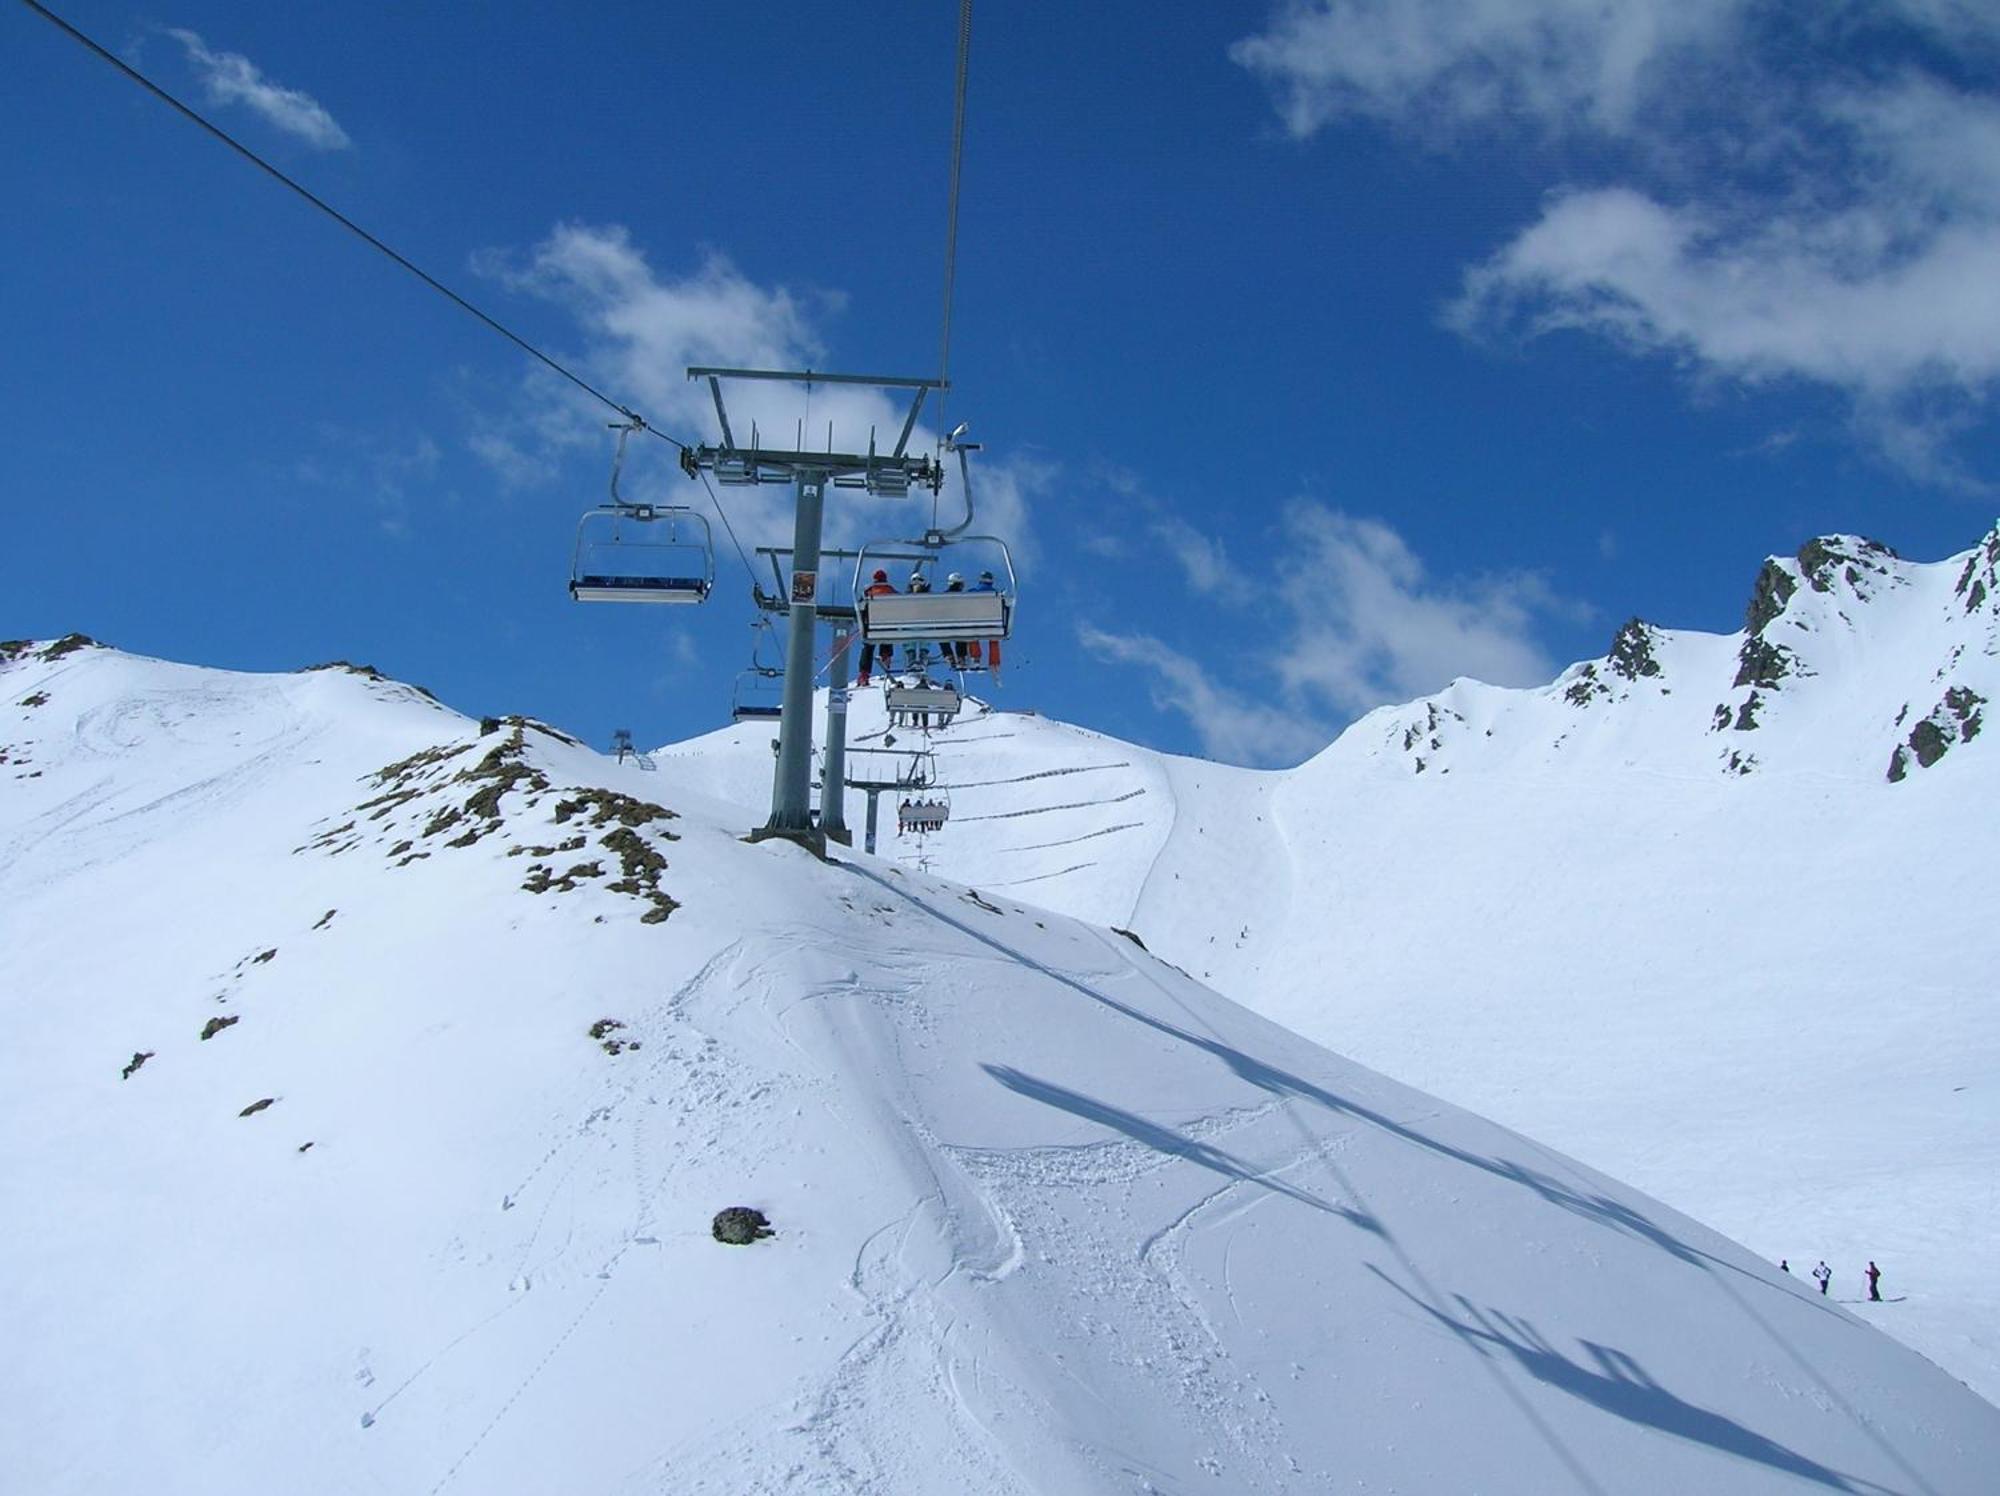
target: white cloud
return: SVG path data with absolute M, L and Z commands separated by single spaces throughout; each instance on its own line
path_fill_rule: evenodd
M 1418 0 L 1289 0 L 1263 32 L 1235 43 L 1230 56 L 1270 85 L 1290 132 L 1303 138 L 1341 117 L 1361 116 L 1403 124 L 1458 125 L 1504 116 L 1560 128 L 1580 123 L 1608 132 L 1629 129 L 1660 72 L 1679 52 L 1721 44 L 1737 30 L 1749 0 Z
M 1102 661 L 1140 667 L 1152 677 L 1151 697 L 1156 708 L 1182 716 L 1192 725 L 1205 755 L 1224 761 L 1262 766 L 1294 765 L 1324 745 L 1329 735 L 1310 713 L 1288 709 L 1240 690 L 1218 685 L 1198 662 L 1149 635 L 1113 633 L 1084 622 L 1076 628 L 1081 647 Z
M 483 255 L 480 269 L 564 308 L 586 333 L 586 347 L 574 360 L 599 388 L 644 414 L 656 428 L 681 440 L 706 441 L 720 437 L 709 386 L 685 379 L 689 365 L 802 370 L 826 366 L 830 356 L 816 321 L 841 310 L 840 296 L 758 285 L 714 252 L 683 277 L 657 271 L 623 227 L 562 224 L 524 256 Z M 872 437 L 880 451 L 892 449 L 907 411 L 908 400 L 865 386 L 736 383 L 723 386 L 733 435 L 748 445 L 754 428 L 763 445 L 865 451 Z M 538 374 L 527 407 L 504 431 L 486 431 L 477 446 L 499 472 L 530 481 L 566 452 L 600 442 L 607 470 L 611 446 L 601 405 Z M 991 458 L 982 453 L 971 458 L 977 508 L 973 530 L 1009 539 L 1019 559 L 1033 554 L 1030 504 L 1049 476 L 1031 457 Z M 894 502 L 839 489 L 826 506 L 826 540 L 829 545 L 921 531 L 931 521 L 932 497 L 928 490 Z M 793 506 L 791 489 L 769 485 L 724 490 L 721 497 L 744 544 L 790 544 Z M 629 469 L 632 496 L 690 503 L 690 490 L 664 442 L 636 443 Z M 948 526 L 963 512 L 956 460 L 948 458 L 937 515 Z M 909 450 L 935 450 L 937 430 L 920 420 Z
M 1230 559 L 1223 541 L 1214 534 L 1198 529 L 1177 515 L 1167 514 L 1151 524 L 1151 534 L 1168 552 L 1181 568 L 1189 584 L 1197 594 L 1213 597 L 1225 602 L 1242 603 L 1254 599 L 1257 590 Z
M 1861 204 L 1832 213 L 1720 214 L 1698 206 L 1672 207 L 1625 188 L 1560 195 L 1513 241 L 1466 275 L 1461 295 L 1447 311 L 1448 323 L 1470 333 L 1515 332 L 1529 337 L 1567 328 L 1591 333 L 1636 352 L 1664 353 L 1700 372 L 1755 384 L 1802 378 L 1849 394 L 1857 427 L 1901 468 L 1937 481 L 1951 469 L 1943 447 L 1987 398 L 2000 371 L 2000 217 L 1983 221 L 1969 212 L 1926 226 L 1888 203 Z
M 218 104 L 242 103 L 279 129 L 319 149 L 336 150 L 350 147 L 350 139 L 328 110 L 307 93 L 275 84 L 244 54 L 213 51 L 197 33 L 184 29 L 168 29 L 167 34 L 180 42 L 200 78 L 210 102 Z
M 1541 576 L 1516 571 L 1450 581 L 1435 581 L 1402 537 L 1386 523 L 1299 501 L 1285 511 L 1286 557 L 1280 568 L 1280 595 L 1289 615 L 1289 629 L 1273 668 L 1287 690 L 1325 703 L 1347 717 L 1378 705 L 1432 692 L 1463 675 L 1509 687 L 1536 684 L 1554 677 L 1555 664 L 1534 639 L 1536 625 L 1544 615 L 1577 616 L 1580 610 L 1555 596 Z
M 1149 636 L 1079 624 L 1078 638 L 1095 656 L 1150 672 L 1155 706 L 1186 718 L 1206 752 L 1225 760 L 1267 765 L 1295 762 L 1328 742 L 1337 726 L 1381 704 L 1423 696 L 1464 675 L 1511 687 L 1542 683 L 1554 677 L 1556 664 L 1534 638 L 1543 619 L 1588 617 L 1588 611 L 1557 597 L 1539 575 L 1520 571 L 1444 580 L 1433 578 L 1408 543 L 1388 524 L 1301 500 L 1286 507 L 1278 560 L 1263 592 L 1247 579 L 1222 585 L 1236 613 L 1218 628 L 1242 662 L 1233 685 L 1219 684 L 1197 660 Z M 1158 543 L 1204 555 L 1191 526 L 1156 524 Z M 1218 595 L 1212 577 L 1191 571 L 1194 590 Z M 1243 647 L 1244 639 L 1268 641 L 1261 647 Z
M 1343 117 L 1363 117 L 1432 132 L 1520 124 L 1592 146 L 1606 180 L 1555 187 L 1536 218 L 1469 271 L 1445 321 L 1467 335 L 1584 333 L 1638 355 L 1666 355 L 1698 378 L 1761 386 L 1800 380 L 1844 393 L 1856 433 L 1893 465 L 1927 483 L 1973 488 L 1950 444 L 1988 414 L 2000 371 L 2000 93 L 1966 80 L 1990 79 L 2000 47 L 2000 6 L 1960 0 L 1873 0 L 1816 10 L 1728 0 L 1320 0 L 1287 6 L 1264 32 L 1237 45 L 1235 58 L 1270 82 L 1292 131 L 1305 136 Z M 1957 62 L 1952 77 L 1925 67 L 1943 45 Z

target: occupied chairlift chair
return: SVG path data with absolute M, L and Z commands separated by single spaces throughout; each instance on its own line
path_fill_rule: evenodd
M 893 677 L 884 686 L 884 702 L 892 725 L 909 728 L 927 725 L 943 727 L 955 718 L 962 705 L 962 697 L 955 686 L 919 677 L 913 684 Z
M 941 827 L 950 817 L 950 796 L 936 782 L 936 759 L 932 750 L 924 749 L 912 754 L 909 766 L 897 774 L 898 784 L 903 793 L 898 809 L 898 834 L 911 833 L 923 834 L 934 826 Z
M 1011 636 L 1017 581 L 1009 549 L 998 536 L 966 534 L 975 514 L 966 454 L 979 446 L 957 440 L 962 426 L 946 439 L 948 449 L 957 452 L 966 502 L 965 518 L 949 530 L 931 529 L 918 541 L 871 541 L 856 556 L 854 582 L 857 616 L 864 645 L 1004 640 Z M 917 564 L 931 579 L 934 590 L 920 593 L 901 592 L 869 597 L 861 579 L 882 563 L 883 553 L 919 546 L 925 558 Z M 992 591 L 948 591 L 937 587 L 937 572 L 953 569 L 969 570 L 972 557 L 996 556 L 1005 579 Z
M 933 794 L 910 800 L 898 805 L 898 832 L 924 834 L 935 828 L 940 828 L 948 821 L 950 813 L 949 797 L 941 794 Z
M 633 503 L 622 498 L 617 485 L 629 435 L 644 427 L 637 421 L 619 424 L 619 440 L 610 480 L 611 503 L 586 512 L 579 522 L 568 588 L 574 601 L 673 604 L 696 604 L 706 601 L 714 580 L 714 547 L 708 521 L 689 507 Z
M 1005 640 L 1011 635 L 1017 581 L 1005 542 L 990 536 L 953 536 L 936 531 L 920 542 L 872 542 L 862 547 L 856 576 L 867 574 L 862 568 L 872 566 L 871 549 L 878 553 L 889 545 L 921 544 L 940 558 L 951 548 L 982 545 L 994 548 L 1006 576 L 995 592 L 934 590 L 926 593 L 901 592 L 870 597 L 857 594 L 857 611 L 864 644 Z M 945 564 L 941 559 L 927 570 L 941 569 Z

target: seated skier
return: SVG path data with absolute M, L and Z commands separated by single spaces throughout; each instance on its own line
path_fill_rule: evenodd
M 878 568 L 873 573 L 871 583 L 864 589 L 863 596 L 869 598 L 895 594 L 896 588 L 889 582 L 886 570 Z M 858 686 L 866 687 L 869 683 L 874 662 L 875 649 L 864 642 L 857 681 Z M 886 671 L 893 667 L 893 647 L 885 641 L 878 646 L 881 666 Z
M 997 591 L 997 584 L 994 572 L 989 569 L 983 571 L 969 590 L 976 593 L 993 593 Z M 1001 664 L 1001 641 L 995 638 L 991 643 L 990 653 L 983 662 L 990 665 L 991 670 L 997 673 Z M 982 663 L 982 641 L 970 641 L 970 656 L 975 665 Z

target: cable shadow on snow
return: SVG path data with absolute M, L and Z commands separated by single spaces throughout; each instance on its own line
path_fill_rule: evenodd
M 1606 1196 L 1574 1187 L 1552 1176 L 1508 1159 L 1484 1156 L 1459 1148 L 1240 1051 L 1219 1038 L 1191 1032 L 1129 1005 L 1055 969 L 979 929 L 863 865 L 840 862 L 843 867 L 1007 959 L 1125 1017 L 1215 1057 L 1246 1082 L 1274 1095 L 1300 1099 L 1371 1125 L 1417 1147 L 1467 1165 L 1531 1191 L 1549 1203 L 1622 1234 L 1644 1241 L 1702 1272 L 1760 1329 L 1911 1482 L 1912 1489 L 1934 1496 L 1940 1494 L 1871 1422 L 1859 1414 L 1816 1366 L 1736 1287 L 1736 1280 L 1834 1314 L 1799 1293 L 1687 1243 L 1640 1212 Z M 1601 1490 L 1549 1429 L 1541 1429 L 1581 1487 L 1594 1493 Z M 1855 1482 L 1806 1460 L 1803 1464 L 1841 1483 L 1831 1487 L 1864 1496 L 1881 1496 L 1890 1488 Z M 1618 1393 L 1625 1406 L 1666 1416 L 1673 1408 L 1643 1391 Z M 1130 970 L 1171 1001 L 1182 1001 L 1121 950 Z M 1784 1450 L 1748 1430 L 1740 1430 L 1742 1448 Z M 1371 1227 L 1392 1250 L 1402 1253 L 1387 1223 L 1370 1215 Z M 1595 1383 L 1577 1382 L 1577 1390 L 1602 1390 Z M 1541 1426 L 1531 1408 L 1521 1405 L 1524 1416 Z M 1554 1362 L 1538 1361 L 1535 1365 L 1556 1374 Z M 1475 1339 L 1467 1344 L 1486 1353 L 1488 1347 Z M 1708 1427 L 1693 1419 L 1687 1427 Z M 1721 1438 L 1728 1430 L 1710 1428 Z
M 1109 1128 L 1159 1153 L 1181 1158 L 1240 1182 L 1258 1185 L 1299 1203 L 1336 1216 L 1377 1236 L 1384 1234 L 1380 1223 L 1371 1215 L 1329 1201 L 1274 1177 L 1269 1171 L 1260 1170 L 1225 1151 L 1107 1103 L 1006 1066 L 983 1063 L 981 1067 L 998 1082 L 1019 1094 Z
M 1685 1263 L 1711 1271 L 1718 1268 L 1740 1273 L 1744 1270 L 1687 1244 L 1640 1212 L 1612 1198 L 1574 1187 L 1555 1177 L 1512 1160 L 1478 1154 L 1446 1142 L 1255 1057 L 1215 1037 L 1193 1032 L 1146 1012 L 1052 968 L 858 864 L 840 864 L 995 952 L 1137 1023 L 1211 1055 L 1247 1083 L 1271 1095 L 1311 1102 L 1330 1112 L 1358 1120 L 1420 1148 L 1530 1190 L 1557 1207 L 1657 1246 Z
M 1691 1403 L 1659 1384 L 1630 1354 L 1583 1339 L 1578 1342 L 1588 1359 L 1566 1357 L 1528 1321 L 1490 1309 L 1482 1311 L 1462 1295 L 1452 1296 L 1466 1318 L 1453 1317 L 1412 1293 L 1371 1263 L 1369 1271 L 1484 1358 L 1502 1354 L 1536 1380 L 1622 1419 L 1855 1496 L 1897 1496 L 1891 1487 L 1838 1472 L 1724 1415 Z

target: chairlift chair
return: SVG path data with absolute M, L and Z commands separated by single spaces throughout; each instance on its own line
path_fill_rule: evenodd
M 921 717 L 938 726 L 946 725 L 956 716 L 962 706 L 962 697 L 955 686 L 921 678 L 914 684 L 906 684 L 892 677 L 884 686 L 884 703 L 892 723 L 909 726 Z
M 618 482 L 628 438 L 643 425 L 636 419 L 622 424 L 610 480 L 611 502 L 586 512 L 579 521 L 568 588 L 574 601 L 673 604 L 696 604 L 706 601 L 714 581 L 714 545 L 707 518 L 684 506 L 663 506 L 630 502 L 619 493 Z
M 964 536 L 947 539 L 935 536 L 922 542 L 871 541 L 858 551 L 854 575 L 857 614 L 864 644 L 1003 640 L 1010 637 L 1018 582 L 1006 543 L 994 536 Z M 935 590 L 923 593 L 900 592 L 869 597 L 860 579 L 884 562 L 875 559 L 888 550 L 905 554 L 911 544 L 922 545 L 927 553 L 917 568 L 931 575 L 956 568 L 964 571 L 969 562 L 958 557 L 960 552 L 972 547 L 970 554 L 996 553 L 1004 576 L 993 592 Z
M 737 679 L 732 696 L 732 720 L 739 723 L 747 721 L 775 721 L 782 718 L 782 673 L 775 677 L 753 668 L 743 671 Z
M 950 797 L 948 792 L 937 784 L 937 767 L 935 753 L 926 749 L 912 754 L 908 767 L 898 771 L 896 778 L 905 798 L 898 808 L 898 833 L 914 832 L 922 834 L 934 828 L 940 828 L 950 817 Z
M 753 650 L 751 664 L 737 678 L 732 695 L 732 720 L 739 723 L 747 721 L 773 721 L 782 719 L 784 665 L 767 662 L 764 655 L 764 645 L 771 636 L 771 621 L 760 617 L 753 622 Z
M 900 831 L 923 834 L 934 828 L 940 828 L 949 820 L 950 806 L 948 796 L 933 794 L 920 799 L 915 799 L 898 806 L 898 826 Z
M 706 601 L 714 583 L 713 540 L 707 520 L 690 509 L 644 505 L 611 505 L 588 511 L 579 522 L 569 588 L 572 599 L 581 602 L 696 604 Z

